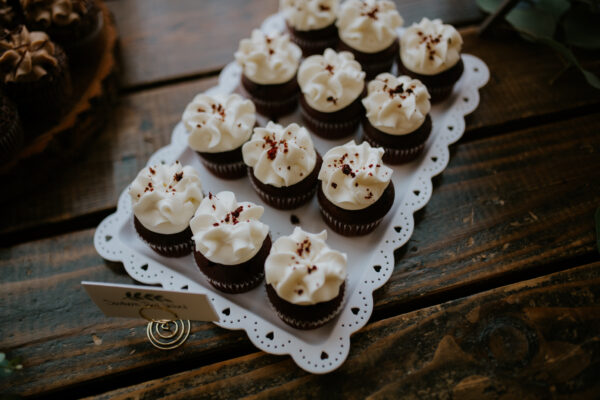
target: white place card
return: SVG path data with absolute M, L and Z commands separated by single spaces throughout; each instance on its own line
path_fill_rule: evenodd
M 142 318 L 151 321 L 175 320 L 218 321 L 219 317 L 207 295 L 203 293 L 195 293 L 187 291 L 175 291 L 158 288 L 151 288 L 142 286 L 83 281 L 82 284 L 90 297 L 106 316 L 111 317 Z

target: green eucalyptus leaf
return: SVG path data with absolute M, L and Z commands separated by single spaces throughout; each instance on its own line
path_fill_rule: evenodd
M 565 43 L 585 49 L 595 50 L 600 49 L 600 14 L 594 14 L 583 5 L 575 6 L 566 13 L 563 23 L 565 35 Z
M 536 41 L 545 44 L 552 48 L 559 53 L 566 59 L 580 70 L 587 82 L 596 89 L 600 89 L 600 78 L 591 72 L 583 68 L 577 59 L 571 51 L 567 47 L 551 38 L 545 37 L 540 37 L 538 38 L 532 38 Z
M 488 13 L 492 13 L 496 11 L 500 6 L 502 4 L 502 0 L 476 0 L 477 5 L 484 11 Z
M 4 353 L 0 353 L 0 376 L 7 376 L 11 374 L 14 370 L 18 370 L 22 369 L 21 360 L 20 358 L 16 358 L 9 361 Z
M 558 23 L 563 14 L 569 9 L 571 5 L 568 0 L 540 0 L 534 3 L 536 8 L 544 10 L 551 15 L 555 22 Z
M 600 253 L 600 207 L 596 210 L 595 217 L 596 232 L 597 248 Z
M 536 37 L 544 36 L 548 37 L 552 37 L 556 29 L 557 23 L 551 14 L 544 10 L 534 8 L 516 7 L 506 15 L 506 19 L 513 27 L 530 35 Z
M 595 88 L 600 89 L 600 78 L 589 71 L 584 69 L 569 48 L 553 39 L 557 24 L 557 20 L 562 16 L 566 9 L 565 0 L 540 0 L 531 2 L 521 2 L 507 14 L 506 19 L 521 35 L 528 40 L 544 44 L 552 48 L 556 51 L 577 68 L 579 69 L 588 83 Z M 502 0 L 477 0 L 477 3 L 482 10 L 492 13 L 496 11 L 502 3 Z M 600 35 L 593 35 L 599 41 Z
M 537 36 L 553 36 L 557 26 L 558 19 L 564 11 L 564 0 L 540 0 L 537 2 L 519 2 L 513 9 L 509 11 L 505 18 L 512 26 L 519 30 L 528 32 L 532 35 Z M 494 13 L 501 5 L 503 0 L 477 0 L 478 6 L 487 13 Z

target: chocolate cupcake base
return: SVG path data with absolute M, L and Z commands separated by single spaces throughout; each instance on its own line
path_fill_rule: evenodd
M 69 57 L 69 62 L 73 65 L 87 61 L 94 59 L 100 54 L 104 45 L 102 32 L 104 28 L 104 14 L 99 10 L 95 10 L 87 17 L 90 21 L 92 29 L 86 32 L 75 41 L 72 40 L 73 35 L 69 35 L 67 41 L 59 41 L 65 51 Z
M 366 80 L 369 81 L 376 77 L 378 74 L 390 71 L 395 58 L 399 51 L 399 42 L 397 38 L 392 44 L 383 50 L 375 53 L 366 53 L 352 48 L 341 40 L 340 39 L 338 47 L 339 51 L 348 51 L 352 53 L 356 59 L 361 65 L 366 74 Z
M 189 226 L 181 232 L 173 234 L 162 234 L 151 231 L 142 225 L 140 221 L 134 216 L 134 226 L 136 231 L 142 240 L 147 243 L 150 248 L 159 254 L 168 257 L 181 257 L 191 253 L 194 248 L 194 244 L 192 238 L 192 232 Z
M 297 208 L 311 200 L 317 189 L 318 178 L 318 174 L 322 164 L 322 157 L 317 153 L 317 157 L 314 169 L 310 174 L 301 181 L 288 187 L 277 187 L 263 183 L 254 176 L 253 168 L 248 167 L 248 174 L 251 183 L 254 189 L 262 200 L 267 204 L 278 209 L 287 210 Z
M 279 318 L 289 325 L 297 329 L 304 329 L 302 330 L 314 329 L 324 325 L 336 316 L 342 308 L 345 291 L 345 281 L 340 287 L 338 295 L 331 300 L 313 305 L 297 305 L 289 302 L 279 297 L 274 289 L 270 284 L 266 284 L 266 289 L 268 298 Z
M 66 54 L 59 46 L 55 45 L 55 57 L 57 61 L 57 66 L 47 74 L 35 81 L 29 82 L 6 82 L 3 88 L 5 93 L 17 106 L 26 133 L 30 136 L 37 136 L 53 125 L 59 122 L 70 106 L 72 91 L 72 85 L 70 72 Z
M 290 81 L 280 84 L 259 84 L 252 81 L 242 74 L 241 80 L 240 91 L 243 96 L 250 99 L 254 103 L 257 112 L 272 119 L 292 113 L 297 108 L 297 100 L 299 89 L 296 77 L 295 75 Z
M 323 28 L 309 31 L 301 31 L 294 28 L 286 23 L 292 41 L 302 49 L 302 53 L 305 58 L 311 55 L 322 54 L 326 48 L 330 48 L 335 49 L 338 44 L 338 31 L 335 23 Z
M 7 164 L 16 157 L 24 142 L 24 133 L 18 113 L 15 107 L 8 98 L 0 94 L 0 166 Z
M 221 291 L 227 293 L 240 293 L 248 291 L 259 285 L 263 281 L 264 275 L 264 263 L 271 249 L 271 240 L 269 235 L 267 235 L 261 247 L 255 256 L 243 263 L 235 265 L 225 265 L 212 262 L 205 257 L 198 251 L 194 251 L 194 257 L 197 265 L 212 286 Z
M 317 191 L 317 196 L 322 216 L 326 224 L 336 232 L 345 236 L 359 236 L 367 234 L 373 231 L 381 222 L 383 218 L 391 208 L 393 204 L 395 196 L 394 183 L 390 181 L 388 186 L 377 201 L 365 209 L 359 210 L 345 210 L 333 204 L 324 194 L 320 182 Z
M 410 70 L 403 65 L 400 57 L 396 58 L 398 66 L 399 74 L 403 74 L 419 80 L 426 86 L 431 97 L 430 99 L 431 103 L 438 103 L 448 98 L 452 91 L 455 83 L 459 80 L 464 70 L 464 64 L 462 58 L 452 67 L 447 70 L 435 75 L 427 75 L 419 74 Z
M 301 94 L 300 101 L 302 118 L 306 126 L 315 134 L 326 139 L 339 139 L 354 134 L 364 113 L 364 108 L 361 101 L 362 96 L 360 96 L 348 106 L 336 112 L 326 113 L 314 110 L 307 102 Z
M 422 125 L 413 132 L 403 135 L 392 135 L 381 131 L 373 126 L 367 118 L 363 119 L 363 125 L 364 138 L 371 146 L 384 148 L 385 152 L 382 160 L 386 163 L 395 165 L 410 162 L 417 158 L 422 152 L 432 129 L 432 124 L 430 116 L 428 114 Z
M 233 150 L 224 152 L 214 153 L 196 152 L 200 157 L 202 163 L 206 169 L 214 175 L 220 178 L 230 180 L 242 178 L 246 175 L 246 166 L 243 161 L 242 151 L 241 150 L 242 146 L 241 146 Z

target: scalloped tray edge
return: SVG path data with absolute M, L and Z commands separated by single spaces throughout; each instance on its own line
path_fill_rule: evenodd
M 371 260 L 372 267 L 365 267 L 356 289 L 347 297 L 337 322 L 326 343 L 312 344 L 304 342 L 292 334 L 255 315 L 225 298 L 215 291 L 205 287 L 148 257 L 133 251 L 117 239 L 119 229 L 131 215 L 131 206 L 126 188 L 120 195 L 116 212 L 105 218 L 98 227 L 94 236 L 94 245 L 100 255 L 107 260 L 122 262 L 128 274 L 138 281 L 148 284 L 162 284 L 166 289 L 177 290 L 172 281 L 187 282 L 188 291 L 207 293 L 217 311 L 229 309 L 227 315 L 215 324 L 226 329 L 242 329 L 257 348 L 266 352 L 280 355 L 289 354 L 297 365 L 311 373 L 328 373 L 339 367 L 347 358 L 350 347 L 350 335 L 366 325 L 373 310 L 373 292 L 389 281 L 394 269 L 394 252 L 408 241 L 414 229 L 414 213 L 426 205 L 432 194 L 432 178 L 442 172 L 449 162 L 449 146 L 459 140 L 465 129 L 464 117 L 475 110 L 479 102 L 479 89 L 485 85 L 489 78 L 489 70 L 483 61 L 471 55 L 463 54 L 466 74 L 469 74 L 469 85 L 463 84 L 457 96 L 453 97 L 448 111 L 438 116 L 443 132 L 438 134 L 422 160 L 416 172 L 411 177 L 410 189 L 406 191 L 401 204 L 395 206 L 395 212 L 384 236 Z M 171 143 L 155 152 L 148 161 L 148 165 L 168 160 L 172 154 L 179 154 L 187 145 L 176 133 L 182 128 L 179 124 L 174 130 Z M 211 92 L 227 90 L 231 83 L 221 78 L 217 87 L 211 88 Z M 234 68 L 231 63 L 221 73 L 222 78 L 229 68 Z M 144 273 L 139 273 L 140 265 L 145 266 Z

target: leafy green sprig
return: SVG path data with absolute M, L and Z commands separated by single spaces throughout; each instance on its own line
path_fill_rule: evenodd
M 505 16 L 507 22 L 526 39 L 549 46 L 559 54 L 568 62 L 568 66 L 574 66 L 581 72 L 588 83 L 595 88 L 600 89 L 600 78 L 583 67 L 570 48 L 575 47 L 587 50 L 600 50 L 600 0 L 522 0 Z M 503 0 L 476 0 L 481 9 L 489 13 L 494 13 L 500 6 Z

